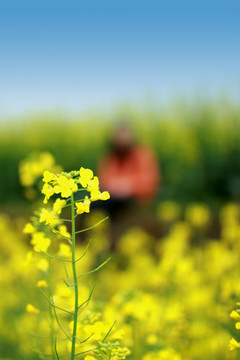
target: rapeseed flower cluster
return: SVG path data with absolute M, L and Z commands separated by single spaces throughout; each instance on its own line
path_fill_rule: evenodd
M 86 254 L 87 249 L 77 258 L 75 219 L 78 214 L 86 213 L 90 213 L 90 205 L 92 201 L 109 199 L 109 192 L 100 192 L 98 178 L 93 174 L 92 170 L 81 167 L 79 171 L 63 172 L 59 174 L 55 174 L 47 170 L 44 171 L 42 192 L 45 196 L 43 201 L 46 205 L 52 197 L 55 196 L 55 201 L 51 207 L 41 209 L 30 222 L 25 225 L 23 232 L 31 235 L 30 245 L 33 245 L 33 251 L 47 256 L 48 264 L 46 267 L 46 278 L 38 280 L 36 285 L 39 289 L 49 305 L 50 316 L 49 337 L 51 340 L 51 349 L 48 350 L 51 354 L 52 359 L 59 359 L 59 352 L 64 358 L 69 350 L 72 360 L 76 357 L 78 352 L 82 353 L 87 353 L 90 345 L 95 346 L 93 353 L 97 353 L 98 358 L 104 359 L 111 358 L 116 360 L 120 359 L 124 359 L 129 352 L 126 347 L 122 349 L 119 342 L 104 342 L 108 336 L 113 327 L 99 320 L 97 315 L 93 321 L 91 314 L 86 317 L 79 317 L 83 310 L 88 306 L 92 295 L 93 289 L 89 289 L 84 300 L 80 304 L 79 299 L 79 278 L 88 274 L 77 275 L 77 264 L 82 257 Z M 65 286 L 56 287 L 57 292 L 55 294 L 51 276 L 51 259 L 56 261 L 63 262 L 66 275 Z M 49 247 L 53 248 L 52 242 L 56 236 L 65 239 L 67 243 L 60 242 L 57 256 L 48 253 Z M 28 314 L 35 315 L 41 314 L 40 310 L 33 305 L 29 303 L 25 306 Z M 57 343 L 59 336 L 58 332 L 59 329 L 63 332 L 68 342 L 64 349 L 62 343 L 58 344 L 59 351 L 57 348 Z M 84 191 L 90 193 L 80 201 L 74 201 L 74 194 L 80 191 Z M 63 209 L 70 206 L 71 214 L 70 219 L 64 219 L 60 218 Z M 68 232 L 65 222 L 71 222 L 71 233 Z M 58 312 L 60 310 L 66 315 L 60 320 Z M 95 269 L 88 273 L 94 272 L 104 265 L 107 260 Z M 32 254 L 27 256 L 27 261 L 32 261 Z M 72 268 L 72 280 L 70 274 L 69 264 Z M 44 353 L 39 349 L 39 354 Z M 58 330 L 55 328 L 58 324 Z M 82 337 L 81 341 L 78 336 Z
M 118 333 L 114 328 L 115 323 L 105 322 L 101 315 L 90 311 L 84 314 L 84 310 L 89 304 L 93 292 L 93 288 L 86 289 L 80 282 L 79 278 L 96 271 L 102 267 L 109 259 L 96 268 L 87 272 L 84 268 L 84 261 L 82 269 L 82 275 L 77 275 L 81 264 L 80 260 L 86 255 L 90 242 L 85 250 L 81 248 L 82 254 L 79 254 L 79 250 L 76 244 L 76 234 L 85 230 L 76 231 L 75 217 L 80 214 L 90 212 L 90 205 L 92 201 L 109 199 L 109 193 L 100 191 L 98 178 L 93 174 L 92 170 L 81 167 L 79 171 L 63 172 L 59 174 L 55 174 L 47 170 L 44 171 L 42 192 L 45 196 L 43 201 L 48 207 L 44 207 L 37 211 L 31 221 L 25 225 L 23 232 L 31 236 L 30 243 L 33 247 L 33 251 L 37 256 L 33 255 L 32 252 L 28 252 L 25 263 L 27 267 L 33 262 L 39 266 L 39 260 L 41 265 L 40 270 L 46 274 L 37 281 L 36 285 L 49 305 L 49 328 L 46 330 L 45 314 L 38 307 L 30 303 L 26 304 L 26 312 L 30 315 L 39 315 L 38 328 L 43 324 L 46 335 L 51 341 L 46 347 L 36 343 L 37 350 L 40 355 L 48 351 L 52 359 L 66 358 L 68 352 L 72 360 L 79 355 L 87 353 L 91 353 L 99 359 L 108 359 L 117 360 L 124 359 L 131 352 L 125 347 L 121 347 Z M 53 286 L 53 276 L 52 265 L 53 261 L 64 265 L 66 279 L 63 284 L 54 280 L 55 286 Z M 88 193 L 82 200 L 75 201 L 74 194 L 83 190 Z M 71 216 L 67 219 L 61 218 L 63 209 L 71 209 Z M 71 222 L 71 233 L 64 222 Z M 58 340 L 65 334 L 66 342 Z M 55 196 L 54 202 L 50 205 L 49 201 Z M 46 257 L 38 260 L 40 255 Z M 78 301 L 80 294 L 82 301 Z M 35 328 L 30 331 L 35 333 Z
M 101 192 L 99 188 L 99 181 L 97 177 L 93 174 L 92 170 L 81 167 L 79 171 L 73 171 L 69 173 L 63 173 L 56 175 L 46 170 L 43 177 L 44 185 L 41 192 L 45 195 L 44 202 L 46 204 L 51 196 L 55 194 L 59 194 L 63 198 L 69 198 L 72 194 L 78 190 L 78 184 L 80 184 L 86 191 L 90 193 L 90 197 L 88 196 L 85 197 L 84 201 L 80 202 L 76 202 L 77 209 L 77 213 L 80 214 L 84 212 L 89 212 L 89 208 L 91 201 L 106 200 L 110 198 L 108 191 Z

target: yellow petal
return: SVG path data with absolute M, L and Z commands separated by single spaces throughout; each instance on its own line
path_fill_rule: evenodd
M 61 175 L 57 180 L 57 181 L 59 185 L 64 187 L 68 187 L 69 183 L 69 180 L 65 177 L 67 176 Z

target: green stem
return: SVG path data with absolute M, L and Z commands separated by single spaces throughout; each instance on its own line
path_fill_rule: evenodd
M 55 344 L 55 338 L 54 323 L 54 319 L 53 310 L 51 305 L 49 305 L 49 313 L 50 323 L 51 339 L 52 357 L 53 360 L 55 360 L 55 352 L 54 348 Z M 47 275 L 48 279 L 48 286 L 49 298 L 52 298 L 51 273 L 51 260 L 49 257 L 48 262 L 48 271 Z
M 71 358 L 71 360 L 74 360 L 75 356 L 75 345 L 77 333 L 77 329 L 78 311 L 78 283 L 76 270 L 75 253 L 75 243 L 76 239 L 75 228 L 75 215 L 74 200 L 74 196 L 72 193 L 71 198 L 71 209 L 72 229 L 72 264 L 73 282 L 75 294 L 74 315 L 73 329 L 72 336 Z

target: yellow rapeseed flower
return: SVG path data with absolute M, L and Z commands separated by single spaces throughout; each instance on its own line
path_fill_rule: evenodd
M 90 204 L 91 202 L 87 196 L 83 202 L 77 202 L 75 203 L 77 207 L 77 214 L 88 213 L 90 212 Z
M 52 225 L 56 222 L 56 213 L 54 211 L 50 211 L 44 208 L 42 208 L 41 211 L 40 216 L 40 220 L 38 221 L 42 222 L 46 222 L 44 223 Z
M 58 256 L 69 257 L 71 257 L 72 253 L 71 254 L 71 249 L 69 245 L 62 243 L 60 243 L 59 248 Z
M 44 272 L 47 272 L 49 268 L 49 262 L 45 259 L 39 259 L 36 265 L 38 269 Z
M 32 241 L 31 239 L 31 243 L 34 247 L 34 249 L 36 252 L 40 252 L 42 251 L 46 252 L 51 243 L 50 239 L 45 237 L 43 232 L 38 232 L 34 234 L 33 233 Z
M 101 192 L 98 190 L 95 190 L 91 191 L 91 199 L 92 201 L 103 200 L 108 200 L 110 197 L 110 195 L 108 191 L 105 191 Z
M 53 211 L 57 213 L 57 214 L 61 214 L 62 208 L 66 205 L 66 201 L 64 200 L 62 200 L 58 198 L 53 205 Z
M 40 312 L 40 310 L 36 308 L 31 304 L 27 304 L 26 307 L 26 311 L 31 314 L 39 314 Z
M 28 251 L 26 255 L 26 258 L 24 262 L 23 261 L 23 266 L 27 267 L 27 266 L 31 264 L 32 258 L 32 251 Z
M 240 348 L 240 343 L 238 342 L 233 338 L 232 338 L 229 343 L 229 346 L 230 350 L 234 350 L 238 348 Z
M 35 230 L 33 226 L 29 221 L 25 226 L 23 230 L 23 233 L 30 234 L 32 234 Z
M 240 314 L 235 310 L 233 310 L 230 315 L 230 317 L 234 319 L 235 320 L 236 320 L 240 321 Z
M 53 180 L 56 180 L 56 175 L 47 170 L 45 170 L 43 174 L 43 182 L 47 183 Z
M 62 175 L 57 179 L 57 181 L 58 185 L 55 185 L 54 188 L 54 192 L 58 194 L 59 193 L 61 193 L 61 196 L 66 198 L 70 197 L 72 193 L 78 189 L 77 185 L 74 180 L 75 179 L 68 179 L 66 176 Z
M 81 185 L 85 188 L 88 186 L 89 182 L 93 177 L 93 171 L 89 169 L 86 169 L 82 167 L 80 169 L 80 176 L 79 181 Z
M 103 191 L 102 193 L 99 189 L 99 180 L 97 176 L 94 176 L 94 178 L 88 182 L 87 192 L 88 191 L 89 191 L 91 195 L 91 199 L 92 201 L 103 200 L 108 200 L 110 197 L 110 195 L 108 191 Z
M 45 196 L 44 200 L 43 201 L 44 204 L 46 204 L 50 197 L 54 194 L 54 190 L 52 186 L 46 183 L 43 186 L 42 191 L 41 191 Z
M 94 178 L 88 182 L 88 184 L 87 191 L 91 192 L 99 190 L 99 180 L 97 176 L 94 176 Z
M 46 281 L 44 280 L 39 280 L 37 283 L 37 287 L 44 288 L 48 287 L 48 285 Z
M 62 235 L 70 238 L 71 236 L 71 235 L 67 230 L 67 229 L 66 225 L 59 225 L 58 228 L 59 233 Z

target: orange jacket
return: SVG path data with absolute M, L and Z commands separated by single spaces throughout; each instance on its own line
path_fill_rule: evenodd
M 100 161 L 98 172 L 99 179 L 102 190 L 108 190 L 110 194 L 113 198 L 118 198 L 122 199 L 127 198 L 133 198 L 137 200 L 151 200 L 155 196 L 160 184 L 160 170 L 155 156 L 150 149 L 140 146 L 135 146 L 123 157 L 121 157 L 116 154 L 109 154 Z

